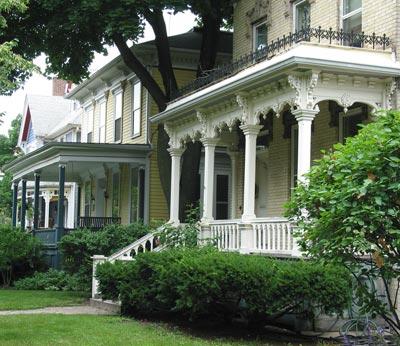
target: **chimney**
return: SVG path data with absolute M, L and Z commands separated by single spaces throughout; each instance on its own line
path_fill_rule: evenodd
M 57 78 L 53 78 L 52 83 L 52 95 L 55 96 L 63 96 L 69 93 L 71 89 L 72 85 L 72 83 L 68 81 L 62 80 Z

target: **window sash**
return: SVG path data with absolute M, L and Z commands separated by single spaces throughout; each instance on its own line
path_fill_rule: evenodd
M 362 0 L 360 2 L 360 4 L 358 8 L 351 9 L 350 0 L 343 0 L 343 18 L 347 18 L 362 12 Z M 349 10 L 346 9 L 349 8 Z
M 254 46 L 254 50 L 256 50 L 261 49 L 267 45 L 268 41 L 268 30 L 266 22 L 262 22 L 254 25 L 253 29 L 254 43 L 253 41 Z M 264 32 L 259 33 L 261 32 L 259 31 L 264 30 Z
M 122 123 L 121 118 L 117 118 L 119 119 L 115 119 L 114 126 L 114 141 L 117 142 L 121 140 L 121 127 Z
M 118 172 L 113 174 L 112 179 L 112 217 L 119 217 L 120 213 L 120 175 Z
M 122 117 L 122 92 L 118 92 L 120 93 L 115 94 L 115 119 L 118 119 Z
M 140 82 L 136 82 L 133 87 L 133 95 L 132 112 L 131 136 L 136 136 L 140 135 L 141 123 L 141 84 Z
M 294 4 L 294 31 L 298 31 L 305 28 L 310 26 L 310 5 L 308 1 L 309 0 L 300 0 Z M 306 9 L 309 13 L 302 12 Z
M 106 104 L 107 103 L 103 102 L 101 103 L 100 104 L 100 110 L 99 125 L 100 127 L 105 125 L 106 119 Z

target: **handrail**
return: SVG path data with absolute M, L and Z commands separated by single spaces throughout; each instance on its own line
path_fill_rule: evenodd
M 152 240 L 154 238 L 154 234 L 153 233 L 149 233 L 137 240 L 131 244 L 125 247 L 112 255 L 108 257 L 108 261 L 113 261 L 117 260 L 121 257 L 128 253 L 130 253 L 132 249 L 136 248 L 137 246 L 147 242 L 148 240 Z
M 309 42 L 312 38 L 316 38 L 319 44 L 322 41 L 332 44 L 362 48 L 366 45 L 373 49 L 380 47 L 384 51 L 390 44 L 390 38 L 384 34 L 380 37 L 374 33 L 371 35 L 367 35 L 363 32 L 359 33 L 347 32 L 340 30 L 335 32 L 332 28 L 324 29 L 320 26 L 316 28 L 307 27 L 293 33 L 291 32 L 287 35 L 272 41 L 264 47 L 249 53 L 230 63 L 218 67 L 212 70 L 207 71 L 201 76 L 181 88 L 172 95 L 172 101 L 185 95 L 207 86 L 213 83 L 229 77 L 261 61 L 270 59 L 280 52 L 286 50 L 303 41 Z

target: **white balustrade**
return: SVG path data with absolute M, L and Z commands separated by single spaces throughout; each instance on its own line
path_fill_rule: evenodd
M 218 249 L 226 251 L 238 251 L 240 248 L 240 231 L 238 221 L 230 220 L 223 222 L 225 221 L 214 222 L 210 224 L 211 237 L 211 241 L 215 241 Z
M 254 232 L 253 236 L 255 252 L 260 252 L 272 254 L 286 254 L 290 255 L 292 253 L 293 243 L 292 225 L 285 219 L 278 218 L 276 219 L 271 218 L 269 219 L 258 219 L 252 223 Z

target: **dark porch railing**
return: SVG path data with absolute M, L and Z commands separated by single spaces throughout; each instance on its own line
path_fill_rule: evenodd
M 233 75 L 243 70 L 248 67 L 261 61 L 270 59 L 280 52 L 288 49 L 297 43 L 301 42 L 314 41 L 320 43 L 326 43 L 345 46 L 385 50 L 390 44 L 390 39 L 385 35 L 379 36 L 374 33 L 371 35 L 366 35 L 364 32 L 358 33 L 339 31 L 335 31 L 331 28 L 327 29 L 309 27 L 284 36 L 270 43 L 264 47 L 241 57 L 229 64 L 223 65 L 212 70 L 206 72 L 201 76 L 180 89 L 173 95 L 172 99 L 175 99 Z
M 89 228 L 95 230 L 101 229 L 105 226 L 113 224 L 120 224 L 121 222 L 121 218 L 119 217 L 79 217 L 78 222 L 79 220 L 79 228 Z

